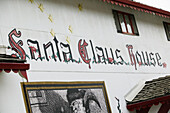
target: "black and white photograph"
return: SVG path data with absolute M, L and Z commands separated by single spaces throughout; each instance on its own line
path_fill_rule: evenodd
M 27 113 L 111 113 L 111 111 L 104 82 L 98 82 L 94 81 L 96 82 L 28 82 L 30 83 L 22 82 L 21 84 L 23 92 L 23 95 L 25 102 L 26 109 Z

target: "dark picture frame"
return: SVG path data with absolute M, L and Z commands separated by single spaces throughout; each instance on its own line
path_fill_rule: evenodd
M 79 110 L 75 107 L 79 106 L 79 109 L 81 105 L 83 111 L 80 112 L 83 113 L 111 113 L 110 105 L 109 102 L 108 98 L 104 81 L 82 81 L 80 82 L 21 82 L 21 86 L 23 94 L 23 96 L 27 113 L 73 113 L 77 110 Z

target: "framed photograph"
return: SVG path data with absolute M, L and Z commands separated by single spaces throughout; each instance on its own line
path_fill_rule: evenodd
M 111 111 L 107 94 L 104 82 L 103 81 L 99 81 L 89 82 L 85 81 L 87 82 L 22 82 L 21 85 L 27 113 L 111 113 Z

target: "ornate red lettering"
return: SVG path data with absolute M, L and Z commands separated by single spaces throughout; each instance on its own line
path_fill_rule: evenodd
M 9 35 L 9 41 L 10 45 L 14 51 L 18 54 L 21 59 L 25 60 L 26 59 L 26 55 L 25 52 L 21 46 L 23 45 L 23 41 L 21 40 L 20 40 L 17 42 L 14 40 L 12 36 L 14 35 L 15 36 L 18 38 L 20 38 L 21 34 L 21 33 L 19 30 L 17 33 L 16 29 L 14 29 L 9 33 L 8 37 Z M 17 57 L 17 55 L 16 54 L 12 54 L 13 57 Z
M 90 63 L 91 59 L 89 59 L 87 51 L 86 46 L 88 46 L 88 45 L 84 39 L 84 41 L 82 45 L 81 46 L 82 39 L 80 39 L 78 43 L 78 47 L 79 53 L 83 61 L 87 64 L 89 64 L 89 68 L 91 69 Z

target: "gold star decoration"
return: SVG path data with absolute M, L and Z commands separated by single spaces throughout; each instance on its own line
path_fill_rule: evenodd
M 69 28 L 68 28 L 71 33 L 73 32 L 71 25 L 69 25 Z
M 41 4 L 41 2 L 38 8 L 41 10 L 42 13 L 44 10 L 43 4 Z
M 67 36 L 66 40 L 69 45 L 70 43 L 70 38 Z
M 53 18 L 50 13 L 48 19 L 52 22 L 53 22 Z
M 83 9 L 82 4 L 78 4 L 79 11 L 82 11 Z
M 35 1 L 33 0 L 29 0 L 29 2 L 33 3 Z
M 50 32 L 53 37 L 55 36 L 55 33 L 53 29 L 52 28 Z

